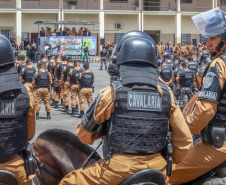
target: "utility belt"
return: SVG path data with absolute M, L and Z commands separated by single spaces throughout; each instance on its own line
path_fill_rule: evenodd
M 85 88 L 93 88 L 93 86 L 83 86 L 79 85 L 79 87 L 80 89 Z
M 50 86 L 36 86 L 36 89 L 43 88 L 48 88 Z
M 224 127 L 222 124 L 215 124 L 214 122 L 214 125 L 209 124 L 202 130 L 200 136 L 201 134 L 201 140 L 203 143 L 207 143 L 216 147 L 217 148 L 221 148 L 223 146 L 226 139 L 226 122 Z
M 32 83 L 32 79 L 31 81 L 24 81 L 24 83 Z

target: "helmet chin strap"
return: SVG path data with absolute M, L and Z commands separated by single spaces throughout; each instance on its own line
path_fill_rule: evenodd
M 223 47 L 225 43 L 224 39 L 223 41 L 222 39 L 221 41 L 217 46 L 214 52 L 211 53 L 211 56 L 214 57 L 220 52 Z

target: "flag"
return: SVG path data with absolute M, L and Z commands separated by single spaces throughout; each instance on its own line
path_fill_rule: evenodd
M 168 40 L 167 45 L 168 53 L 170 54 L 171 53 L 170 50 L 169 46 L 169 42 Z

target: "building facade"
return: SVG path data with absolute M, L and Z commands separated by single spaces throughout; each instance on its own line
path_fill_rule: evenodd
M 98 41 L 103 38 L 105 42 L 119 40 L 124 33 L 133 30 L 137 30 L 144 31 L 151 35 L 157 43 L 160 41 L 164 43 L 168 42 L 175 43 L 186 43 L 190 42 L 197 43 L 201 42 L 206 39 L 202 37 L 194 24 L 191 17 L 200 13 L 201 12 L 209 10 L 218 6 L 223 10 L 226 11 L 226 0 L 78 0 L 76 7 L 69 5 L 68 0 L 0 0 L 0 33 L 12 39 L 15 39 L 17 44 L 19 44 L 27 38 L 31 41 L 34 38 L 38 37 L 39 30 L 35 22 L 40 20 L 53 21 L 97 21 L 101 24 L 93 26 L 87 26 L 92 33 L 99 38 Z M 55 25 L 50 25 L 51 30 L 60 29 Z M 77 31 L 81 27 L 85 27 L 82 25 L 80 26 L 67 26 L 70 27 L 76 27 Z

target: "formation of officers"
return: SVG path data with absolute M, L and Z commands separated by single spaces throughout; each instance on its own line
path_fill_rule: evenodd
M 170 54 L 166 52 L 162 55 L 162 59 L 159 63 L 158 74 L 159 72 L 159 78 L 158 76 L 159 81 L 165 84 L 170 87 L 173 91 L 175 97 L 181 109 L 182 110 L 195 93 L 197 93 L 200 87 L 201 79 L 207 66 L 211 63 L 210 56 L 205 47 L 203 47 L 198 59 L 197 58 L 195 54 L 184 54 L 183 56 L 179 56 L 176 51 L 174 54 Z
M 15 64 L 20 77 L 20 81 L 25 85 L 29 87 L 33 95 L 35 103 L 36 111 L 36 118 L 38 121 L 39 116 L 41 101 L 43 100 L 47 114 L 47 119 L 51 119 L 50 113 L 51 107 L 58 108 L 59 104 L 64 107 L 63 111 L 69 114 L 70 96 L 71 92 L 71 106 L 72 110 L 71 115 L 75 115 L 79 110 L 79 104 L 80 106 L 80 113 L 77 117 L 81 118 L 84 114 L 86 100 L 89 106 L 93 100 L 93 92 L 94 74 L 89 69 L 89 62 L 83 62 L 83 68 L 80 67 L 80 63 L 76 61 L 74 63 L 71 57 L 63 56 L 50 56 L 49 61 L 46 56 L 47 55 L 42 55 L 40 60 L 37 63 L 37 69 L 31 65 L 32 61 L 28 59 L 26 60 L 25 56 L 19 55 L 17 57 L 16 64 Z

